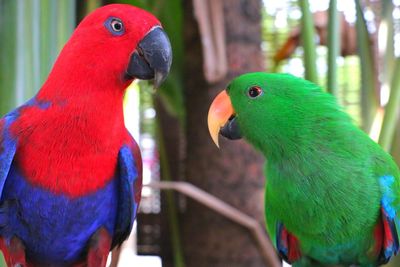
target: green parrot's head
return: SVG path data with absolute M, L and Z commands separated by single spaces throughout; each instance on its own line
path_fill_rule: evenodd
M 314 131 L 325 131 L 317 128 L 320 123 L 329 119 L 328 117 L 342 116 L 343 112 L 338 112 L 338 107 L 333 97 L 321 91 L 320 87 L 306 80 L 287 74 L 277 74 L 257 72 L 245 74 L 236 78 L 228 85 L 227 89 L 221 92 L 212 103 L 209 111 L 208 122 L 210 133 L 218 147 L 218 133 L 230 139 L 237 139 L 243 136 L 251 142 L 254 146 L 263 151 L 289 149 L 312 137 Z

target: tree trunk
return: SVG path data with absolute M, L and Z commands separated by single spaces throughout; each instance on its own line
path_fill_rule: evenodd
M 205 80 L 203 70 L 203 58 L 197 22 L 194 17 L 192 1 L 184 1 L 185 15 L 184 21 L 185 55 L 185 68 L 184 82 L 187 117 L 187 127 L 186 134 L 187 140 L 186 177 L 187 181 L 203 189 L 263 222 L 264 177 L 262 171 L 263 158 L 243 141 L 230 141 L 220 140 L 221 151 L 214 145 L 209 135 L 207 125 L 207 114 L 210 103 L 217 93 L 221 91 L 233 77 L 246 72 L 263 70 L 263 58 L 261 48 L 261 0 L 230 0 L 224 2 L 224 12 L 229 72 L 225 79 L 215 84 L 208 84 Z M 186 265 L 191 267 L 204 266 L 208 267 L 231 266 L 265 266 L 265 265 L 249 232 L 244 228 L 235 224 L 195 202 L 188 200 L 183 220 L 183 240 Z

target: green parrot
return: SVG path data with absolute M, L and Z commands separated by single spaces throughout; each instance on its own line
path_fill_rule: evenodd
M 377 266 L 388 262 L 399 250 L 399 225 L 400 191 L 399 170 L 390 155 L 358 128 L 336 102 L 333 96 L 324 92 L 315 84 L 288 74 L 248 73 L 234 79 L 225 90 L 220 93 L 211 104 L 208 117 L 208 124 L 211 136 L 218 147 L 218 134 L 231 139 L 245 138 L 266 157 L 265 172 L 266 176 L 265 199 L 265 209 L 267 230 L 282 259 L 296 267 L 341 265 L 345 266 L 356 265 L 364 267 Z

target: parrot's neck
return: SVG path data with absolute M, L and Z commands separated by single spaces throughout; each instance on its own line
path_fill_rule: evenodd
M 275 166 L 281 173 L 285 172 L 288 177 L 302 178 L 297 173 L 307 173 L 311 169 L 325 168 L 323 162 L 329 159 L 344 147 L 350 147 L 354 141 L 353 139 L 355 134 L 366 135 L 360 130 L 352 125 L 351 121 L 346 114 L 341 113 L 335 117 L 333 116 L 317 117 L 298 122 L 294 127 L 280 131 L 276 131 L 274 136 L 270 136 L 263 143 L 257 144 L 270 164 Z
M 72 131 L 76 128 L 81 130 L 82 137 L 86 135 L 92 139 L 103 139 L 108 136 L 112 135 L 117 131 L 125 130 L 124 126 L 123 109 L 123 99 L 125 90 L 110 81 L 105 80 L 100 82 L 89 79 L 85 79 L 79 82 L 74 82 L 72 77 L 71 81 L 54 80 L 50 79 L 46 82 L 36 97 L 37 101 L 49 104 L 49 110 L 51 110 L 51 115 L 57 119 L 62 120 L 62 125 L 69 125 Z M 56 135 L 58 130 L 56 126 L 54 129 Z M 63 114 L 69 114 L 65 117 Z
M 67 60 L 69 53 L 62 53 L 56 62 L 47 80 L 42 87 L 36 97 L 38 101 L 49 103 L 52 110 L 52 114 L 59 113 L 66 113 L 70 114 L 64 123 L 70 123 L 75 125 L 77 123 L 75 117 L 85 118 L 85 121 L 81 121 L 81 127 L 84 123 L 97 130 L 95 131 L 88 131 L 83 133 L 97 134 L 104 137 L 110 129 L 115 129 L 115 125 L 121 126 L 123 119 L 123 99 L 125 91 L 130 81 L 124 80 L 123 75 L 119 75 L 111 73 L 106 74 L 100 68 L 98 71 L 92 70 L 93 66 L 80 64 L 77 60 L 73 61 Z

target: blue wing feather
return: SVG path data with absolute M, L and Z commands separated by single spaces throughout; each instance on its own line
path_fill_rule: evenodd
M 395 176 L 387 175 L 380 177 L 380 184 L 382 192 L 381 207 L 381 216 L 383 231 L 383 238 L 382 249 L 378 261 L 381 264 L 387 263 L 393 255 L 397 255 L 400 249 L 399 240 L 399 233 L 398 229 L 399 225 L 399 218 L 396 210 L 394 205 L 395 195 L 392 189 L 395 181 Z
M 7 177 L 16 151 L 17 143 L 15 139 L 11 135 L 9 128 L 12 122 L 15 120 L 16 114 L 12 113 L 8 115 L 1 120 L 0 121 L 0 196 L 1 198 L 4 186 Z
M 131 150 L 128 146 L 125 146 L 120 149 L 118 160 L 119 170 L 119 189 L 118 210 L 117 215 L 116 226 L 113 243 L 113 247 L 122 243 L 126 239 L 127 239 L 131 231 L 136 214 L 138 203 L 135 203 L 134 193 L 134 184 L 138 176 L 137 166 L 136 168 L 134 156 Z

